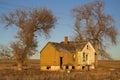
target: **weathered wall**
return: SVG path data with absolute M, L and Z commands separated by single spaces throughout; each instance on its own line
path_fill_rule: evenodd
M 63 59 L 63 62 L 62 60 L 63 64 L 61 65 L 65 66 L 69 65 L 74 66 L 75 65 L 75 61 L 73 57 L 73 54 L 66 51 L 67 52 L 61 52 L 56 50 L 52 44 L 48 43 L 45 47 L 41 52 L 40 57 L 40 61 L 41 69 L 45 69 L 45 67 L 46 65 L 46 68 L 49 67 L 52 69 L 57 69 L 59 68 L 56 66 L 60 66 L 60 57 L 64 58 Z M 55 67 L 52 67 L 53 66 Z
M 73 58 L 73 54 L 72 54 L 68 52 L 60 52 L 55 49 L 51 44 L 47 44 L 47 45 L 42 51 L 40 55 L 40 64 L 43 66 L 56 66 L 60 65 L 60 57 L 63 57 L 63 65 L 71 64 L 72 66 L 74 63 Z
M 50 65 L 54 66 L 59 65 L 57 61 L 54 59 L 56 59 L 58 55 L 56 54 L 56 50 L 55 49 L 52 45 L 48 43 L 45 47 L 41 52 L 40 57 L 40 65 L 43 66 L 52 66 Z
M 93 64 L 95 61 L 95 52 L 93 48 L 89 42 L 88 45 L 87 43 L 83 50 L 79 53 L 81 58 L 80 59 L 80 64 L 83 64 L 81 65 L 86 64 Z M 83 53 L 87 54 L 88 56 L 88 60 L 87 61 L 83 61 Z
M 60 69 L 60 66 L 59 68 L 57 67 L 61 65 L 60 64 L 60 57 L 64 58 L 62 60 L 62 65 L 64 69 L 67 65 L 70 69 L 71 68 L 70 66 L 76 67 L 74 68 L 77 69 L 81 69 L 83 65 L 92 65 L 93 67 L 95 60 L 95 51 L 91 45 L 90 43 L 86 44 L 82 51 L 80 51 L 77 53 L 71 53 L 67 51 L 60 51 L 56 50 L 56 48 L 50 43 L 48 43 L 41 52 L 40 57 L 40 61 L 41 69 L 45 69 L 46 68 L 47 70 L 47 67 L 54 70 L 54 69 Z M 83 53 L 84 53 L 88 54 L 88 58 L 87 61 L 83 61 Z

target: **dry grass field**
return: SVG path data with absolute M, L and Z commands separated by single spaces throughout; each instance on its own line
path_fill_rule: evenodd
M 59 71 L 55 72 L 45 71 L 44 72 L 39 70 L 39 60 L 29 60 L 24 63 L 28 63 L 25 66 L 28 68 L 22 71 L 18 71 L 11 67 L 15 67 L 16 65 L 14 61 L 10 60 L 0 60 L 0 80 L 120 80 L 120 61 L 99 61 L 99 65 L 98 69 L 89 71 L 74 71 L 74 70 L 69 73 L 66 72 L 68 71 Z

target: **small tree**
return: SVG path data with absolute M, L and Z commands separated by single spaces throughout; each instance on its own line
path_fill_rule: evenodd
M 105 41 L 109 41 L 113 43 L 114 44 L 118 43 L 117 42 L 117 37 L 118 33 L 116 28 L 114 24 L 114 20 L 111 15 L 105 14 L 103 8 L 104 10 L 104 3 L 101 1 L 92 1 L 94 2 L 84 4 L 79 7 L 73 9 L 72 12 L 73 10 L 73 15 L 75 19 L 75 24 L 74 29 L 76 33 L 75 36 L 75 40 L 88 40 L 93 44 L 96 51 L 96 56 L 95 60 L 96 62 L 96 66 L 97 68 L 98 54 L 100 54 L 102 50 L 103 51 L 103 55 L 104 55 L 110 58 L 110 56 L 104 54 L 105 52 L 104 43 Z
M 3 19 L 1 20 L 5 23 L 5 27 L 11 27 L 11 25 L 15 25 L 19 29 L 17 34 L 16 36 L 17 40 L 15 42 L 11 43 L 11 47 L 13 51 L 15 59 L 16 59 L 18 67 L 18 70 L 22 70 L 23 68 L 23 64 L 25 60 L 28 56 L 33 56 L 31 55 L 35 54 L 37 45 L 37 36 L 36 36 L 38 32 L 41 36 L 42 34 L 48 37 L 49 33 L 54 26 L 56 21 L 56 18 L 51 11 L 51 10 L 44 8 L 40 8 L 42 9 L 33 9 L 29 11 L 28 9 L 28 11 L 23 9 L 16 9 L 15 12 L 11 12 L 7 15 L 3 14 L 1 18 Z

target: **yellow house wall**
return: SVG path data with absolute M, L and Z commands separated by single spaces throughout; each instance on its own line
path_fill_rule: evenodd
M 75 62 L 73 58 L 73 54 L 69 52 L 65 51 L 67 52 L 61 52 L 56 50 L 53 45 L 52 45 L 48 43 L 46 47 L 45 45 L 45 48 L 41 51 L 40 58 L 40 65 L 43 66 L 60 66 L 60 57 L 63 57 L 63 65 L 75 65 Z
M 45 45 L 45 48 L 41 51 L 40 58 L 40 64 L 41 66 L 45 66 L 58 65 L 56 61 L 56 59 L 58 55 L 56 54 L 56 50 L 55 49 L 49 42 L 46 47 Z

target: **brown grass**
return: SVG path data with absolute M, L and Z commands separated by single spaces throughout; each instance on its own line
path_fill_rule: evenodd
M 99 65 L 98 69 L 89 71 L 72 71 L 69 73 L 66 72 L 68 71 L 63 72 L 59 71 L 54 72 L 48 71 L 40 71 L 39 68 L 39 60 L 32 60 L 26 61 L 28 69 L 22 71 L 18 71 L 13 68 L 14 67 L 16 66 L 14 60 L 13 62 L 11 61 L 5 61 L 0 60 L 0 68 L 3 68 L 1 69 L 0 70 L 0 80 L 120 80 L 120 61 L 99 61 Z
M 56 72 L 45 71 L 43 72 L 44 71 L 34 70 L 25 70 L 21 71 L 9 70 L 0 70 L 0 80 L 119 80 L 120 78 L 120 72 L 118 71 L 96 71 L 98 70 L 90 71 L 73 71 L 69 73 L 65 72 L 58 72 L 60 71 Z

